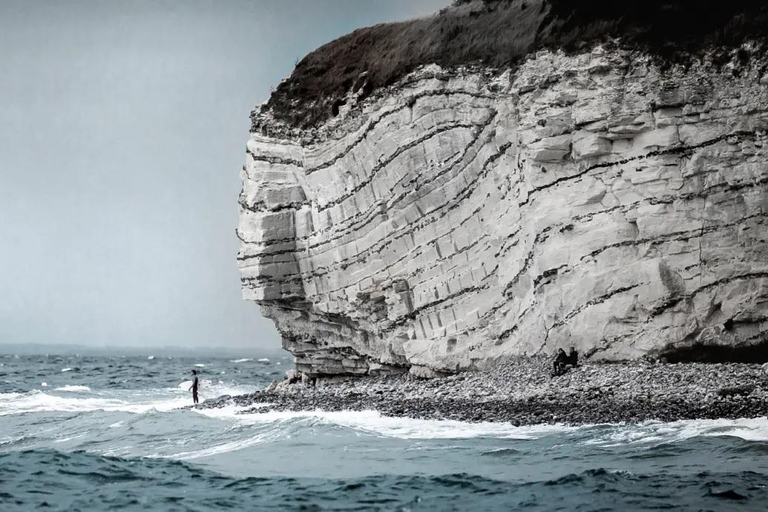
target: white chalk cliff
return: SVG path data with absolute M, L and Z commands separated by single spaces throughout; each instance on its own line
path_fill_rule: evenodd
M 428 65 L 357 104 L 351 96 L 340 112 L 317 129 L 286 131 L 265 109 L 255 112 L 258 127 L 248 142 L 240 200 L 239 259 L 244 297 L 257 302 L 282 334 L 284 347 L 295 355 L 297 369 L 311 375 L 362 374 L 411 370 L 415 373 L 448 372 L 487 365 L 508 356 L 544 354 L 572 346 L 593 359 L 630 359 L 698 346 L 752 347 L 768 339 L 768 79 L 755 64 L 740 70 L 738 60 L 717 67 L 705 57 L 688 66 L 660 64 L 644 52 L 596 47 L 578 54 L 539 50 L 516 69 L 501 73 L 478 68 L 446 69 Z

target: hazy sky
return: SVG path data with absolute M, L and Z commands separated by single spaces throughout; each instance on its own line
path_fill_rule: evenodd
M 358 27 L 432 13 L 451 0 L 118 0 L 86 1 L 0 0 L 0 343 L 60 343 L 102 346 L 168 345 L 277 347 L 280 341 L 270 322 L 261 318 L 256 305 L 241 300 L 236 262 L 238 173 L 244 162 L 250 110 L 268 97 L 270 89 L 289 74 L 298 59 L 316 47 Z

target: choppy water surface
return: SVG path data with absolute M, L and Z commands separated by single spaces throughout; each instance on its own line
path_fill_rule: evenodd
M 768 510 L 768 419 L 697 421 L 624 425 L 515 427 L 507 424 L 475 424 L 382 417 L 374 412 L 325 413 L 320 411 L 239 415 L 236 408 L 200 411 L 177 409 L 190 403 L 188 373 L 196 363 L 202 377 L 201 399 L 256 390 L 281 376 L 289 363 L 287 359 L 270 361 L 215 359 L 67 357 L 18 357 L 0 355 L 0 510 L 228 510 L 631 510 L 675 508 L 685 510 Z

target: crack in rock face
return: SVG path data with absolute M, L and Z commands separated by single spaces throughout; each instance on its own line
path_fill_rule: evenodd
M 244 299 L 256 301 L 282 334 L 284 347 L 295 355 L 297 369 L 311 376 L 387 374 L 410 370 L 425 377 L 485 366 L 511 356 L 545 354 L 570 346 L 595 359 L 620 360 L 659 355 L 672 360 L 768 358 L 768 82 L 762 79 L 767 57 L 757 53 L 738 73 L 703 59 L 689 66 L 664 66 L 640 51 L 595 49 L 580 54 L 540 51 L 513 72 L 425 67 L 352 108 L 344 108 L 324 126 L 293 137 L 264 135 L 287 132 L 277 129 L 250 134 L 240 196 L 239 261 Z

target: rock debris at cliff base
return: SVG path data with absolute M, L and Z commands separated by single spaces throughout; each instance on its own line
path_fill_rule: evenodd
M 356 379 L 317 387 L 295 384 L 273 391 L 207 401 L 200 407 L 209 408 L 234 404 L 245 409 L 243 414 L 273 411 L 351 411 L 374 410 L 386 415 L 424 419 L 507 422 L 520 425 L 548 423 L 583 424 L 721 418 L 744 418 L 768 416 L 768 368 L 746 364 L 685 364 L 671 365 L 640 362 L 621 364 L 587 364 L 571 370 L 563 376 L 552 378 L 549 360 L 541 358 L 517 360 L 484 372 L 467 372 L 442 379 L 420 380 L 409 376 Z

